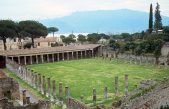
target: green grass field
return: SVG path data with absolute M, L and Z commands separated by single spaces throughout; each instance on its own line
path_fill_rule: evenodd
M 115 97 L 114 96 L 114 77 L 117 76 L 119 77 L 119 92 L 120 96 L 122 96 L 124 92 L 124 75 L 127 74 L 129 75 L 129 91 L 130 91 L 139 84 L 140 81 L 143 80 L 147 79 L 162 80 L 164 76 L 165 77 L 169 76 L 169 68 L 163 68 L 165 67 L 158 68 L 157 66 L 147 65 L 140 65 L 130 64 L 123 61 L 119 61 L 113 60 L 112 61 L 106 60 L 102 60 L 101 58 L 98 58 L 94 59 L 84 59 L 80 60 L 64 61 L 52 63 L 43 64 L 29 65 L 28 67 L 41 74 L 51 78 L 52 80 L 55 79 L 57 83 L 57 92 L 58 90 L 58 86 L 59 82 L 62 82 L 64 87 L 69 85 L 70 89 L 70 95 L 76 99 L 80 99 L 80 96 L 83 95 L 86 103 L 90 103 L 92 99 L 92 89 L 96 87 L 97 99 L 98 100 L 102 101 L 103 99 L 103 94 L 105 85 L 106 86 L 108 87 L 109 95 L 110 99 Z

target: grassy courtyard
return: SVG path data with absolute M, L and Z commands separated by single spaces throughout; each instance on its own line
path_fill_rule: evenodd
M 130 64 L 123 61 L 119 61 L 113 60 L 112 61 L 106 60 L 102 60 L 101 58 L 98 58 L 94 59 L 86 59 L 78 60 L 66 61 L 51 63 L 44 64 L 30 65 L 28 67 L 41 74 L 51 78 L 53 80 L 55 79 L 57 83 L 57 94 L 58 92 L 58 86 L 59 82 L 62 82 L 64 87 L 69 85 L 70 89 L 70 95 L 75 98 L 79 99 L 82 94 L 86 103 L 90 103 L 92 99 L 92 88 L 96 88 L 97 95 L 97 99 L 102 102 L 103 98 L 104 87 L 107 86 L 108 88 L 109 95 L 110 99 L 114 97 L 114 77 L 117 76 L 119 77 L 119 92 L 120 96 L 122 96 L 124 92 L 124 75 L 127 74 L 129 75 L 129 91 L 130 91 L 139 84 L 140 81 L 146 79 L 162 80 L 164 76 L 165 77 L 169 76 L 169 68 L 163 68 L 165 67 L 158 68 L 157 66 L 147 65 L 142 65 Z

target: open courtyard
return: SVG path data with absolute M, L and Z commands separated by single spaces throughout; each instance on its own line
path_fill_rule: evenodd
M 111 60 L 104 60 L 101 58 L 95 58 L 91 59 L 84 59 L 78 60 L 64 61 L 51 63 L 41 64 L 32 65 L 28 65 L 29 68 L 47 77 L 49 77 L 53 80 L 56 80 L 57 85 L 56 87 L 58 88 L 59 81 L 63 83 L 63 87 L 68 86 L 70 89 L 70 95 L 76 99 L 80 99 L 80 96 L 84 96 L 84 101 L 87 103 L 91 103 L 92 99 L 92 92 L 93 88 L 96 88 L 97 97 L 97 101 L 101 101 L 105 99 L 103 99 L 104 93 L 104 87 L 107 86 L 108 88 L 108 93 L 109 99 L 111 99 L 115 98 L 114 94 L 115 82 L 114 84 L 115 78 L 115 76 L 118 76 L 119 80 L 119 96 L 123 96 L 124 94 L 124 75 L 127 74 L 129 75 L 129 92 L 137 86 L 141 80 L 144 80 L 151 79 L 159 81 L 163 79 L 163 77 L 167 77 L 169 68 L 164 68 L 164 66 L 160 68 L 155 66 L 149 65 L 137 65 L 133 63 L 131 64 L 124 61 Z

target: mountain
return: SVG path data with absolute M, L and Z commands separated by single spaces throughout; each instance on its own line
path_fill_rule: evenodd
M 72 15 L 62 17 L 60 18 L 50 19 L 42 20 L 41 23 L 42 23 L 49 27 L 51 26 L 55 26 L 59 28 L 59 33 L 69 33 L 73 31 L 73 32 L 80 33 L 102 32 L 106 33 L 110 32 L 111 33 L 132 32 L 136 32 L 140 31 L 145 30 L 149 27 L 148 26 L 149 13 L 125 9 L 120 9 L 122 10 L 107 10 L 91 11 L 77 12 L 70 14 Z M 163 25 L 169 25 L 169 17 L 163 16 L 162 17 Z

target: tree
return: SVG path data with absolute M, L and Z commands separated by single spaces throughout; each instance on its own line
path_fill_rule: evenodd
M 85 38 L 87 37 L 81 34 L 79 34 L 77 40 L 83 44 L 87 39 Z
M 0 40 L 2 40 L 4 45 L 4 50 L 7 50 L 6 41 L 7 38 L 12 38 L 16 37 L 16 33 L 15 30 L 16 26 L 15 22 L 11 20 L 0 20 Z
M 162 19 L 160 13 L 160 6 L 157 2 L 157 4 L 155 12 L 155 18 L 154 27 L 156 31 L 157 33 L 158 31 L 158 30 L 162 29 Z
M 61 36 L 62 42 L 64 42 L 64 43 L 69 45 L 71 43 L 75 43 L 77 41 L 73 38 L 75 38 L 75 35 L 71 34 L 67 37 L 63 36 Z
M 161 57 L 161 49 L 164 43 L 164 41 L 160 39 L 158 39 L 154 41 L 155 48 L 154 51 L 154 55 L 156 59 L 156 63 L 158 66 L 159 60 L 160 55 Z
M 46 37 L 48 33 L 48 31 L 46 27 L 42 24 L 36 21 L 28 20 L 26 21 L 20 21 L 19 24 L 21 29 L 22 27 L 22 29 L 25 33 L 26 31 L 27 37 L 30 37 L 32 41 L 32 46 L 34 49 L 34 38 Z
M 101 36 L 97 33 L 91 33 L 93 34 L 88 34 L 87 37 L 87 41 L 89 41 L 89 42 L 94 44 L 98 42 L 101 38 Z
M 150 7 L 149 20 L 149 31 L 148 29 L 149 33 L 152 33 L 153 27 L 153 8 L 151 3 Z
M 55 27 L 49 27 L 48 29 L 48 33 L 53 33 L 53 37 L 54 37 L 54 33 L 58 31 L 59 31 L 59 29 Z

